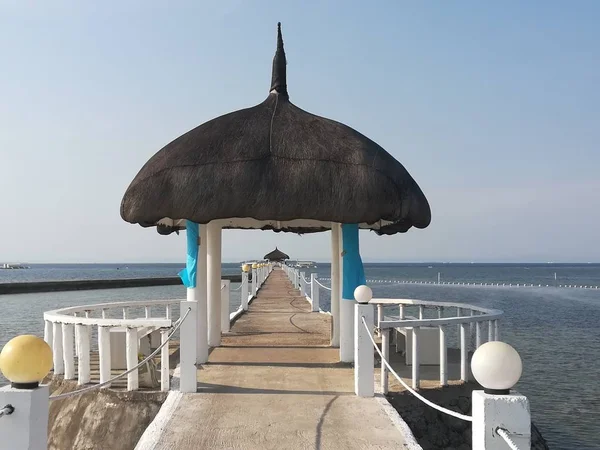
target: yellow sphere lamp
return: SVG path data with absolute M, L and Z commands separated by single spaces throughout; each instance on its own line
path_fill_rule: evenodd
M 48 344 L 42 339 L 33 335 L 20 335 L 7 342 L 0 353 L 0 370 L 5 377 L 10 381 L 13 388 L 22 389 L 34 389 L 38 387 L 40 383 L 53 367 L 53 357 L 52 350 Z
M 249 272 L 250 268 L 251 267 L 247 264 L 243 264 L 242 267 L 242 271 L 246 273 Z
M 252 269 L 256 269 L 258 268 L 258 264 L 254 263 L 252 265 Z

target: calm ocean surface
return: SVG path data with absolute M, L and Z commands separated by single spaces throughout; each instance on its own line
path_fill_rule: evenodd
M 553 449 L 580 450 L 600 449 L 600 301 L 600 290 L 544 287 L 509 288 L 505 287 L 410 285 L 393 284 L 394 281 L 436 281 L 440 271 L 442 281 L 481 283 L 525 283 L 545 286 L 556 284 L 600 286 L 600 264 L 567 265 L 561 264 L 365 264 L 367 278 L 381 281 L 371 284 L 376 297 L 405 298 L 459 302 L 501 309 L 506 313 L 500 324 L 501 339 L 515 347 L 523 358 L 524 372 L 517 388 L 530 398 L 534 420 Z M 43 335 L 42 312 L 62 307 L 113 301 L 152 299 L 185 298 L 185 289 L 181 286 L 155 287 L 0 296 L 4 313 L 0 315 L 0 346 L 16 334 L 29 333 Z M 29 281 L 172 276 L 183 266 L 176 264 L 102 264 L 98 265 L 34 265 L 28 270 L 0 270 L 0 283 Z M 329 264 L 319 264 L 315 270 L 320 277 L 329 278 Z M 232 295 L 232 312 L 240 305 L 240 290 L 233 290 Z M 239 273 L 239 264 L 224 264 L 223 273 Z M 329 296 L 321 292 L 321 308 L 329 310 Z M 455 344 L 456 336 L 450 336 L 450 344 Z M 232 284 L 232 290 L 240 285 Z

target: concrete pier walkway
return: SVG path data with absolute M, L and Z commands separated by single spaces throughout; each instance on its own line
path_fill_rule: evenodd
M 273 270 L 246 314 L 240 317 L 223 340 L 222 346 L 213 350 L 208 363 L 198 369 L 198 393 L 184 394 L 160 436 L 156 449 L 332 449 L 404 449 L 404 437 L 375 398 L 359 398 L 354 395 L 353 369 L 338 362 L 339 349 L 329 347 L 331 324 L 330 315 L 310 312 L 309 304 L 292 285 L 281 270 Z

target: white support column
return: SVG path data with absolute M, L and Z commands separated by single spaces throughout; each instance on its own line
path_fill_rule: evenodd
M 420 332 L 419 327 L 414 327 L 412 330 L 412 385 L 413 389 L 420 389 L 420 375 L 419 340 L 419 336 Z
M 45 319 L 44 324 L 44 341 L 49 345 L 52 350 L 53 347 L 53 323 Z
M 126 328 L 126 356 L 127 370 L 133 369 L 138 363 L 138 336 L 136 328 Z M 127 391 L 134 391 L 139 389 L 139 381 L 138 370 L 135 370 L 127 375 Z
M 399 308 L 399 320 L 403 320 L 405 317 L 405 305 L 400 303 Z M 395 343 L 396 349 L 396 353 L 398 353 L 402 351 L 400 339 L 399 341 L 397 332 L 395 332 L 396 334 L 396 345 Z M 409 332 L 410 331 L 407 331 L 407 337 Z M 407 347 L 405 350 L 408 351 Z M 406 344 L 406 339 L 405 342 Z
M 494 334 L 493 321 L 491 320 L 489 321 L 488 322 L 488 342 L 490 342 L 494 341 Z
M 252 268 L 252 295 L 253 297 L 256 296 L 257 291 L 258 287 L 257 280 L 257 270 L 256 268 Z
M 75 372 L 74 349 L 74 325 L 70 324 L 62 324 L 63 351 L 64 367 L 64 379 L 67 380 L 75 379 Z
M 98 326 L 98 338 L 100 383 L 107 382 L 111 377 L 111 359 L 110 336 L 110 327 Z M 110 385 L 105 386 L 109 387 Z
M 49 401 L 49 385 L 42 385 L 35 389 L 18 389 L 7 386 L 0 388 L 0 409 L 9 404 L 14 408 L 14 412 L 10 415 L 3 416 L 0 420 L 0 449 L 9 450 L 46 450 L 48 437 Z
M 221 341 L 221 234 L 222 230 L 220 225 L 214 222 L 210 222 L 207 226 L 207 250 L 208 294 L 208 345 L 211 347 L 216 347 L 220 345 Z
M 332 328 L 331 347 L 340 347 L 340 297 L 341 299 L 340 290 L 341 269 L 340 264 L 340 225 L 336 223 L 332 223 L 331 227 L 331 298 L 331 306 L 330 308 L 332 316 Z
M 500 340 L 499 333 L 499 326 L 498 321 L 497 319 L 493 321 L 494 323 L 494 339 L 495 341 L 499 341 Z
M 64 374 L 63 344 L 62 331 L 62 324 L 54 322 L 53 325 L 53 357 L 54 375 Z
M 461 372 L 461 381 L 467 382 L 469 378 L 468 375 L 468 350 L 467 343 L 468 325 L 467 323 L 459 324 L 460 328 L 460 350 Z
M 190 308 L 188 316 L 181 325 L 180 330 L 180 390 L 185 393 L 196 392 L 197 388 L 197 374 L 196 359 L 197 351 L 196 346 L 197 342 L 196 337 L 196 331 L 197 321 L 193 319 L 197 316 L 197 302 L 193 302 L 181 301 L 180 317 L 184 317 Z M 210 255 L 210 245 L 209 247 L 209 257 Z M 220 317 L 219 319 L 218 323 L 220 326 Z M 209 279 L 209 287 L 210 285 L 210 277 Z
M 418 309 L 419 313 L 419 318 L 421 321 L 424 317 L 424 309 L 423 305 L 419 305 Z
M 509 448 L 505 440 L 497 432 L 498 428 L 507 429 L 510 437 L 519 449 L 531 449 L 531 419 L 528 399 L 514 390 L 509 395 L 500 395 L 488 394 L 480 390 L 474 390 L 472 394 L 472 450 L 504 450 Z
M 374 309 L 373 305 L 368 304 L 360 304 L 352 302 L 343 299 L 342 303 L 354 304 L 354 345 L 354 362 L 355 394 L 361 397 L 374 397 L 374 350 L 369 335 L 373 332 L 374 324 Z M 362 317 L 364 317 L 368 328 L 368 331 L 363 324 Z
M 83 385 L 90 382 L 90 342 L 89 327 L 86 325 L 81 325 L 77 324 L 76 328 L 78 340 L 79 355 L 78 360 L 78 384 Z
M 170 374 L 169 361 L 170 355 L 169 348 L 169 344 L 166 344 L 161 350 L 161 391 L 169 391 L 170 387 Z M 169 333 L 169 329 L 161 329 L 161 345 L 166 343 L 168 339 Z
M 300 286 L 301 296 L 306 297 L 306 285 L 304 279 L 305 281 L 305 272 L 301 272 L 300 275 Z
M 462 308 L 458 307 L 457 308 L 457 317 L 461 317 L 462 315 Z M 458 329 L 457 328 L 459 337 L 460 336 L 461 330 L 461 324 L 457 325 Z
M 476 328 L 476 337 L 475 350 L 476 350 L 480 347 L 482 343 L 481 328 L 481 322 L 477 321 L 475 326 Z
M 75 357 L 79 358 L 79 331 L 77 326 L 75 324 L 74 326 L 74 333 L 75 341 L 74 339 L 75 344 L 74 347 L 74 351 Z M 74 316 L 77 317 L 78 315 L 78 313 L 74 313 Z
M 317 283 L 317 277 L 315 273 L 311 273 L 311 298 L 312 312 L 319 312 L 320 308 L 319 301 L 319 286 Z
M 389 357 L 390 335 L 391 329 L 387 328 L 380 331 L 382 340 L 381 341 L 383 359 L 389 362 Z M 381 384 L 382 392 L 384 395 L 388 393 L 388 372 L 387 368 L 382 359 L 381 366 Z
M 241 304 L 242 308 L 244 311 L 248 311 L 248 272 L 242 272 L 242 277 L 241 298 Z
M 381 322 L 384 320 L 383 305 L 379 304 L 377 306 L 377 317 L 376 326 L 379 327 Z
M 221 298 L 222 302 L 221 307 L 221 329 L 222 333 L 226 333 L 230 331 L 230 294 L 230 280 L 222 280 L 223 287 L 221 291 Z
M 207 226 L 203 224 L 199 224 L 199 233 L 200 241 L 196 291 L 197 309 L 197 349 L 196 364 L 205 364 L 208 360 L 208 333 L 207 304 Z

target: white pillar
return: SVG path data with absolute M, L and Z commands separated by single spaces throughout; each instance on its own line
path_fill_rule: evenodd
M 253 297 L 256 295 L 258 283 L 257 285 L 257 270 L 256 268 L 252 268 L 252 293 L 251 293 Z
M 170 374 L 169 361 L 170 355 L 169 348 L 169 344 L 166 344 L 161 350 L 161 391 L 169 391 L 170 387 Z M 169 331 L 168 329 L 161 329 L 161 345 L 166 343 L 168 339 Z
M 78 384 L 83 385 L 90 382 L 90 342 L 89 327 L 86 325 L 78 325 L 76 327 L 78 339 L 79 356 L 78 361 Z
M 447 349 L 446 334 L 446 330 L 444 326 L 439 326 L 439 336 L 440 366 L 440 386 L 445 386 L 448 384 L 447 363 Z
M 306 293 L 305 272 L 301 272 L 300 275 L 300 284 L 301 296 L 305 297 L 307 292 Z
M 53 346 L 53 323 L 45 319 L 44 324 L 44 338 L 45 342 L 49 345 L 52 350 Z
M 412 330 L 412 385 L 413 389 L 420 389 L 420 359 L 419 338 L 420 332 L 419 327 L 414 327 Z
M 196 337 L 196 329 L 197 321 L 193 319 L 197 316 L 197 302 L 182 301 L 180 305 L 180 317 L 184 317 L 188 313 L 188 309 L 190 309 L 188 316 L 181 325 L 180 330 L 180 390 L 185 393 L 196 392 L 197 388 L 197 374 L 196 359 L 197 351 L 196 346 L 197 342 Z M 210 246 L 209 248 L 209 257 L 210 255 Z M 210 277 L 209 279 L 209 287 L 210 285 Z M 220 326 L 220 319 L 218 323 Z
M 214 222 L 210 222 L 207 226 L 207 266 L 208 278 L 207 282 L 208 288 L 208 345 L 212 347 L 216 347 L 220 345 L 221 339 L 221 230 L 221 226 Z
M 17 389 L 7 386 L 0 388 L 0 408 L 9 405 L 13 406 L 14 412 L 10 415 L 3 416 L 0 420 L 0 449 L 7 450 L 46 450 L 48 437 L 49 399 L 49 385 L 42 385 L 35 389 Z
M 531 421 L 529 403 L 526 397 L 514 391 L 507 395 L 500 395 L 488 394 L 480 390 L 474 390 L 472 394 L 472 450 L 503 450 L 509 448 L 505 440 L 497 432 L 498 427 L 508 430 L 510 437 L 519 449 L 531 449 Z
M 221 298 L 222 302 L 221 307 L 221 329 L 222 333 L 230 332 L 230 311 L 230 280 L 222 280 L 223 287 L 221 291 Z
M 196 292 L 197 308 L 197 355 L 196 360 L 197 364 L 205 364 L 208 360 L 208 332 L 207 309 L 207 226 L 199 223 L 199 230 L 200 242 Z
M 110 327 L 98 326 L 98 338 L 100 383 L 107 382 L 111 377 L 111 359 L 110 336 Z M 109 385 L 105 386 L 108 387 Z
M 54 322 L 53 325 L 53 358 L 54 374 L 64 374 L 63 344 L 62 339 L 62 324 Z
M 75 372 L 74 349 L 74 324 L 62 324 L 63 351 L 64 367 L 64 379 L 68 380 L 75 379 Z
M 355 337 L 353 348 L 355 365 L 354 366 L 355 394 L 361 397 L 374 397 L 374 350 L 369 335 L 372 335 L 374 326 L 374 309 L 373 305 L 367 304 L 359 304 L 354 302 L 354 323 L 355 332 L 353 333 Z M 364 316 L 368 329 L 367 331 L 362 321 Z M 352 303 L 343 299 L 342 303 Z
M 342 298 L 340 305 L 340 360 L 343 362 L 354 362 L 354 353 L 353 349 L 354 337 L 354 328 L 352 325 L 354 322 L 355 306 L 356 302 L 354 300 Z
M 312 312 L 319 312 L 320 308 L 319 303 L 319 287 L 317 283 L 317 278 L 315 273 L 311 273 L 311 298 Z
M 126 356 L 127 370 L 131 370 L 138 365 L 138 336 L 136 328 L 126 328 Z M 127 391 L 134 391 L 139 389 L 139 381 L 138 370 L 135 370 L 127 375 Z
M 246 311 L 248 310 L 248 272 L 242 272 L 242 277 L 241 298 L 241 305 L 243 310 Z
M 466 382 L 468 379 L 468 350 L 467 343 L 468 325 L 467 323 L 459 324 L 460 328 L 460 350 L 461 372 L 461 380 Z
M 331 247 L 332 251 L 331 258 L 331 300 L 332 328 L 332 332 L 331 347 L 340 347 L 340 331 L 339 327 L 340 321 L 340 280 L 341 276 L 340 259 L 340 226 L 336 223 L 332 223 L 331 234 Z

